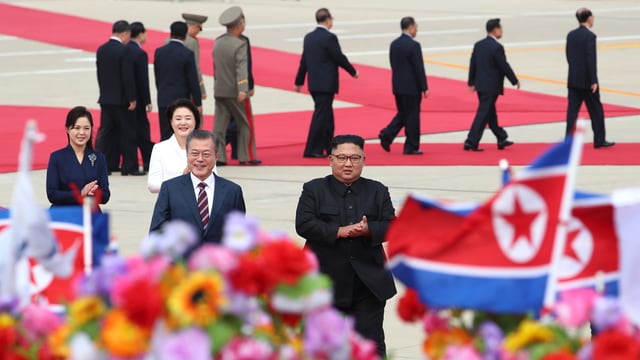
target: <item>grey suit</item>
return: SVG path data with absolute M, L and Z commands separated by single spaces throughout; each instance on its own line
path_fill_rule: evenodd
M 218 151 L 220 162 L 226 162 L 226 132 L 231 117 L 237 122 L 238 130 L 238 161 L 243 162 L 251 161 L 250 154 L 256 155 L 255 143 L 250 141 L 251 132 L 243 101 L 239 103 L 237 99 L 239 92 L 248 93 L 249 88 L 248 77 L 248 58 L 247 43 L 240 38 L 230 33 L 225 33 L 216 39 L 213 52 L 214 66 L 214 84 L 215 114 L 214 133 L 221 140 Z M 252 142 L 252 149 L 248 148 Z
M 179 219 L 191 224 L 201 231 L 201 243 L 221 243 L 225 215 L 233 211 L 246 212 L 245 204 L 241 187 L 239 185 L 214 174 L 215 184 L 213 198 L 210 202 L 211 210 L 209 224 L 206 230 L 202 229 L 201 221 L 190 173 L 163 182 L 155 205 L 149 231 L 159 230 L 165 222 Z

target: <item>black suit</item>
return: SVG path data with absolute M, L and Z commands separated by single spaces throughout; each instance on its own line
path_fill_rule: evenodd
M 506 59 L 504 48 L 495 38 L 488 36 L 486 38 L 475 43 L 470 62 L 468 82 L 468 86 L 474 86 L 479 99 L 479 103 L 476 114 L 468 134 L 466 142 L 473 146 L 477 146 L 483 134 L 484 130 L 488 123 L 491 130 L 499 142 L 505 141 L 508 136 L 505 130 L 498 125 L 497 113 L 495 105 L 499 95 L 503 94 L 505 76 L 513 85 L 517 85 L 518 80 Z
M 128 110 L 129 103 L 136 100 L 135 89 L 132 64 L 128 48 L 118 40 L 112 38 L 97 49 L 96 57 L 97 75 L 100 93 L 98 102 L 101 107 L 101 121 L 96 143 L 96 150 L 103 153 L 106 157 L 109 170 L 115 170 L 119 167 L 120 153 L 122 154 L 122 172 L 137 172 L 138 168 L 136 147 L 135 118 L 135 113 Z
M 337 36 L 324 27 L 318 26 L 315 30 L 307 34 L 304 39 L 303 50 L 295 81 L 296 86 L 302 86 L 307 76 L 308 88 L 314 101 L 314 110 L 304 151 L 304 155 L 322 154 L 323 152 L 330 153 L 335 124 L 332 104 L 335 96 L 339 89 L 339 80 L 338 67 L 342 67 L 352 76 L 356 76 L 356 71 L 341 50 Z
M 130 52 L 133 64 L 133 72 L 135 81 L 136 95 L 136 142 L 137 146 L 140 150 L 142 157 L 145 171 L 148 171 L 149 163 L 152 149 L 154 145 L 150 137 L 150 127 L 146 109 L 147 105 L 151 104 L 149 85 L 148 62 L 148 55 L 136 41 L 131 40 L 127 45 Z
M 377 181 L 361 178 L 348 187 L 330 175 L 323 178 L 318 178 L 304 184 L 296 212 L 296 232 L 306 240 L 306 246 L 316 254 L 321 271 L 330 277 L 334 285 L 334 306 L 346 313 L 354 315 L 357 331 L 364 336 L 377 342 L 380 355 L 385 353 L 384 336 L 382 325 L 385 302 L 397 292 L 391 274 L 385 266 L 386 256 L 382 245 L 389 223 L 394 217 L 394 210 L 387 187 Z M 365 214 L 366 215 L 371 236 L 340 239 L 336 239 L 339 227 L 359 222 Z
M 167 44 L 155 50 L 154 68 L 155 80 L 158 96 L 159 119 L 161 134 L 161 140 L 166 140 L 171 136 L 172 132 L 168 119 L 166 117 L 166 108 L 178 99 L 192 99 L 197 107 L 201 106 L 202 102 L 194 54 L 192 51 L 185 47 L 183 43 L 175 39 L 171 39 Z
M 173 220 L 181 220 L 191 224 L 200 231 L 201 243 L 220 243 L 222 238 L 224 221 L 227 214 L 234 211 L 246 212 L 245 204 L 241 187 L 235 183 L 213 174 L 215 181 L 213 199 L 209 199 L 209 206 L 211 206 L 209 224 L 206 230 L 203 231 L 193 184 L 190 173 L 163 181 L 155 206 L 150 226 L 150 231 L 159 230 L 165 222 Z
M 404 153 L 411 153 L 419 150 L 420 142 L 420 107 L 423 92 L 428 90 L 421 45 L 408 34 L 404 33 L 391 43 L 389 55 L 392 73 L 392 86 L 397 109 L 397 113 L 385 129 L 380 130 L 382 135 L 391 142 L 404 126 L 406 138 L 404 145 Z
M 591 89 L 592 84 L 598 84 L 596 56 L 596 35 L 584 26 L 580 26 L 567 34 L 566 50 L 566 58 L 569 65 L 567 87 L 568 85 L 568 103 L 566 121 L 566 135 L 570 134 L 574 128 L 582 102 L 584 101 L 591 119 L 591 124 L 594 135 L 594 144 L 600 144 L 606 141 L 605 132 L 604 113 L 600 98 L 599 86 L 595 94 Z

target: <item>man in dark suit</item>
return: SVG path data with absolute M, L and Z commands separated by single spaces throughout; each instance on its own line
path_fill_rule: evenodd
M 228 213 L 235 211 L 246 212 L 242 190 L 240 186 L 213 173 L 213 169 L 217 159 L 218 140 L 215 135 L 208 131 L 196 129 L 188 136 L 186 145 L 189 173 L 163 182 L 155 205 L 150 227 L 150 232 L 160 229 L 165 222 L 178 219 L 191 224 L 199 231 L 202 243 L 221 243 L 225 217 Z
M 169 42 L 155 51 L 154 67 L 155 79 L 158 96 L 159 119 L 161 134 L 161 140 L 167 140 L 171 135 L 171 129 L 166 114 L 166 108 L 178 99 L 191 99 L 197 107 L 200 112 L 202 111 L 202 100 L 196 67 L 194 53 L 185 47 L 184 43 L 187 33 L 187 23 L 178 21 L 171 24 L 170 30 L 171 38 Z
M 392 86 L 397 109 L 397 113 L 388 125 L 380 131 L 379 137 L 382 148 L 389 153 L 391 144 L 400 130 L 404 127 L 406 137 L 403 151 L 404 155 L 420 155 L 424 153 L 419 150 L 420 144 L 420 108 L 422 97 L 428 97 L 428 89 L 421 46 L 414 38 L 417 34 L 418 26 L 413 17 L 403 17 L 400 22 L 402 34 L 391 43 L 389 55 L 392 73 Z
M 305 36 L 302 55 L 295 80 L 295 88 L 298 92 L 308 76 L 308 88 L 314 101 L 314 110 L 303 156 L 315 158 L 327 156 L 331 150 L 331 140 L 333 136 L 335 126 L 333 109 L 332 105 L 339 88 L 339 80 L 338 67 L 343 67 L 353 78 L 358 78 L 358 73 L 341 50 L 337 36 L 330 31 L 333 23 L 332 17 L 328 9 L 322 8 L 316 11 L 317 28 Z
M 132 64 L 129 52 L 125 45 L 130 41 L 131 27 L 127 21 L 119 20 L 113 24 L 111 38 L 97 49 L 96 58 L 97 76 L 100 93 L 98 102 L 101 108 L 101 119 L 95 148 L 106 156 L 109 172 L 120 169 L 122 175 L 144 175 L 138 168 L 136 145 L 135 120 L 136 98 Z M 122 167 L 120 168 L 120 152 L 122 156 Z
M 135 81 L 136 95 L 136 108 L 135 112 L 136 120 L 136 143 L 142 155 L 144 172 L 148 172 L 151 153 L 154 144 L 151 140 L 150 135 L 150 124 L 146 113 L 152 111 L 152 106 L 150 98 L 148 67 L 148 55 L 141 47 L 146 41 L 146 30 L 144 26 L 141 22 L 133 22 L 131 25 L 131 41 L 127 44 L 133 63 L 133 72 Z
M 476 91 L 479 99 L 479 103 L 475 117 L 463 146 L 464 150 L 477 151 L 484 151 L 478 146 L 487 124 L 497 139 L 497 146 L 500 151 L 514 143 L 508 140 L 508 133 L 499 125 L 496 110 L 496 103 L 498 96 L 503 94 L 505 77 L 519 90 L 520 83 L 507 61 L 504 48 L 498 41 L 502 36 L 503 31 L 499 19 L 489 19 L 486 24 L 487 37 L 475 43 L 470 62 L 468 85 L 471 92 Z
M 590 116 L 594 139 L 594 148 L 610 147 L 616 144 L 606 140 L 606 136 L 603 107 L 601 103 L 597 73 L 596 50 L 596 35 L 590 30 L 594 22 L 594 17 L 591 11 L 585 8 L 579 8 L 575 14 L 580 26 L 568 33 L 566 44 L 566 57 L 568 64 L 568 103 L 566 119 L 566 136 L 573 132 L 580 108 L 584 101 Z
M 334 286 L 334 306 L 341 311 L 354 317 L 356 330 L 363 336 L 376 342 L 379 355 L 384 358 L 386 354 L 385 337 L 383 327 L 384 309 L 387 300 L 397 293 L 391 273 L 385 266 L 386 255 L 382 244 L 390 221 L 396 216 L 387 187 L 379 182 L 361 177 L 365 159 L 363 148 L 364 138 L 354 135 L 339 135 L 332 139 L 330 160 L 332 175 L 312 180 L 304 184 L 296 212 L 296 232 L 307 241 L 305 245 L 314 252 L 318 259 L 320 270 L 331 278 Z

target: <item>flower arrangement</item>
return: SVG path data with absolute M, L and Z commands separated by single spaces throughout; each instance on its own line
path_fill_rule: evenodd
M 640 335 L 637 330 L 625 317 L 616 298 L 604 296 L 590 289 L 581 289 L 564 291 L 555 306 L 537 320 L 528 315 L 507 315 L 489 314 L 476 311 L 453 309 L 427 309 L 420 301 L 416 290 L 408 289 L 398 303 L 398 313 L 402 320 L 408 322 L 421 321 L 427 337 L 423 343 L 423 352 L 430 360 L 579 360 L 640 359 Z
M 90 274 L 79 278 L 77 284 L 77 297 L 67 305 L 63 315 L 56 315 L 44 307 L 32 306 L 19 310 L 9 304 L 0 304 L 0 359 L 156 359 L 160 360 L 181 359 L 201 360 L 216 359 L 253 360 L 270 359 L 345 359 L 368 360 L 378 359 L 375 344 L 356 334 L 352 320 L 331 307 L 332 295 L 330 280 L 319 272 L 316 257 L 282 233 L 270 234 L 260 232 L 256 221 L 241 214 L 230 214 L 226 220 L 223 243 L 219 245 L 208 244 L 193 250 L 197 237 L 189 225 L 178 222 L 168 223 L 161 232 L 151 234 L 143 241 L 141 255 L 127 258 L 112 254 L 103 257 L 101 265 Z M 191 253 L 185 262 L 184 253 Z

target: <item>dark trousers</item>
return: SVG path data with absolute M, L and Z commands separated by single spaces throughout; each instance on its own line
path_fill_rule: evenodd
M 312 92 L 311 94 L 314 101 L 314 110 L 310 125 L 304 153 L 304 155 L 323 154 L 323 153 L 330 154 L 331 150 L 331 141 L 333 137 L 335 126 L 333 109 L 332 106 L 335 94 L 333 93 Z
M 106 158 L 108 167 L 111 171 L 117 169 L 120 162 L 120 155 L 122 155 L 122 161 L 121 172 L 134 172 L 138 171 L 136 140 L 135 111 L 128 111 L 127 106 L 107 105 L 101 104 L 101 121 L 97 136 L 96 146 L 96 150 L 102 152 Z
M 395 99 L 397 110 L 396 114 L 388 125 L 381 131 L 384 136 L 392 142 L 404 126 L 406 139 L 404 145 L 404 153 L 411 152 L 419 150 L 420 144 L 420 116 L 421 94 L 415 95 L 399 95 L 395 94 Z
M 159 107 L 158 115 L 159 115 L 160 140 L 161 141 L 165 140 L 171 137 L 172 133 L 172 131 L 168 120 L 167 117 L 166 110 L 167 112 L 167 107 Z
M 584 102 L 586 106 L 591 119 L 591 123 L 594 139 L 594 143 L 599 144 L 606 141 L 603 107 L 601 103 L 599 90 L 594 93 L 589 89 L 570 88 L 568 90 L 568 103 L 566 119 L 566 136 L 573 132 L 582 103 Z
M 354 280 L 353 299 L 350 307 L 341 306 L 335 307 L 344 314 L 352 316 L 355 321 L 355 330 L 362 336 L 375 342 L 377 347 L 377 351 L 382 359 L 386 359 L 386 352 L 385 335 L 383 327 L 384 312 L 386 301 L 381 301 L 364 285 L 360 279 L 356 276 Z
M 238 157 L 238 143 L 237 138 L 238 134 L 238 130 L 236 122 L 233 118 L 231 118 L 227 127 L 226 136 L 225 135 L 226 143 L 231 146 L 231 158 L 237 161 Z
M 481 139 L 485 128 L 488 125 L 498 142 L 506 140 L 508 136 L 507 132 L 503 128 L 498 125 L 498 121 L 496 109 L 496 104 L 499 94 L 486 93 L 478 92 L 479 103 L 476 114 L 468 134 L 466 142 L 477 147 Z
M 140 151 L 143 161 L 143 166 L 145 171 L 148 171 L 151 153 L 154 144 L 151 140 L 150 135 L 150 126 L 149 121 L 147 117 L 146 106 L 138 102 L 136 108 L 135 112 L 136 120 L 136 143 L 137 147 Z

